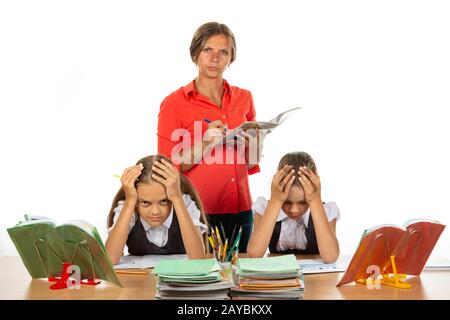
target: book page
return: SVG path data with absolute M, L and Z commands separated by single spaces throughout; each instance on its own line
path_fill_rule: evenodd
M 71 220 L 67 221 L 60 225 L 73 225 L 79 228 L 87 233 L 92 236 L 94 236 L 95 228 L 93 225 L 85 221 L 81 220 Z
M 301 107 L 297 107 L 288 110 L 278 115 L 274 118 L 269 121 L 271 123 L 277 124 L 278 125 L 282 123 L 296 112 L 301 109 Z
M 404 227 L 405 229 L 409 226 L 416 223 L 423 222 L 434 223 L 439 224 L 441 223 L 435 220 L 427 219 L 419 219 L 415 218 L 417 219 L 411 219 L 407 221 L 404 223 Z
M 24 215 L 25 221 L 46 220 L 54 221 L 54 220 L 48 217 L 44 216 L 32 215 L 26 214 Z

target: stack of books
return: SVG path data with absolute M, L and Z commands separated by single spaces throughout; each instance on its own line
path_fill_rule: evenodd
M 303 275 L 300 269 L 295 256 L 293 254 L 280 256 L 263 258 L 239 258 L 236 270 L 236 286 L 231 289 L 231 295 L 233 299 L 302 299 L 304 290 L 305 289 Z
M 157 286 L 156 299 L 191 299 L 196 300 L 205 299 L 212 300 L 229 299 L 229 290 L 233 285 L 232 278 L 227 274 L 226 270 L 222 271 L 219 263 L 214 259 L 209 259 L 189 260 L 186 259 L 182 260 L 161 260 L 152 272 L 157 275 Z

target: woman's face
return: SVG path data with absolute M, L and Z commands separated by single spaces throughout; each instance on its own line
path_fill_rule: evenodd
M 155 227 L 160 226 L 168 217 L 171 211 L 172 207 L 172 203 L 168 200 L 166 196 L 166 192 L 164 186 L 157 182 L 151 181 L 152 182 L 139 184 L 136 187 L 138 196 L 137 209 L 139 214 L 150 226 Z
M 227 37 L 223 34 L 220 34 L 209 37 L 199 55 L 197 59 L 197 63 L 199 74 L 208 78 L 216 79 L 222 77 L 223 73 L 230 63 L 231 57 L 231 50 L 230 43 Z
M 283 210 L 289 218 L 296 220 L 300 218 L 307 210 L 309 207 L 305 199 L 304 189 L 299 186 L 293 185 L 290 189 L 288 196 L 282 207 Z

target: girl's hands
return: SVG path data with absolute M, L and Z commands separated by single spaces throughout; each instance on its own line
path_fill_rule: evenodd
M 171 163 L 164 159 L 159 160 L 161 161 L 155 161 L 152 170 L 160 175 L 164 178 L 162 178 L 152 173 L 152 178 L 159 182 L 165 186 L 167 198 L 172 202 L 182 198 L 180 183 L 180 178 L 179 173 L 175 167 Z
M 137 201 L 138 195 L 137 197 L 137 192 L 135 186 L 135 182 L 141 173 L 143 166 L 142 164 L 139 164 L 132 167 L 125 169 L 125 170 L 121 178 L 122 187 L 125 193 L 126 199 L 126 200 L 133 201 Z
M 277 201 L 282 203 L 287 199 L 289 192 L 291 186 L 294 181 L 295 177 L 294 175 L 295 171 L 292 166 L 286 165 L 284 167 L 277 171 L 273 178 L 271 186 L 271 201 L 277 202 Z
M 314 202 L 322 203 L 321 196 L 321 185 L 319 176 L 317 175 L 311 170 L 305 166 L 299 168 L 298 174 L 300 182 L 304 190 L 306 201 L 309 205 Z

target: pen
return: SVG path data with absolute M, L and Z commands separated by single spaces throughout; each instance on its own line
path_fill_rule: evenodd
M 208 124 L 212 122 L 212 120 L 206 118 L 202 119 L 207 123 L 208 123 Z M 228 130 L 228 129 L 225 125 L 224 127 L 224 131 L 227 132 Z

